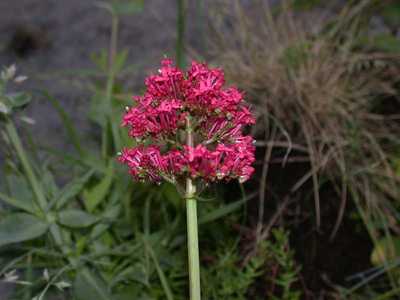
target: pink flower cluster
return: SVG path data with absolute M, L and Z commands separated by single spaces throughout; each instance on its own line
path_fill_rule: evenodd
M 244 102 L 242 94 L 235 87 L 224 88 L 224 75 L 222 70 L 209 68 L 206 64 L 193 62 L 187 73 L 173 66 L 171 59 L 164 59 L 159 74 L 150 76 L 145 80 L 147 90 L 143 96 L 135 97 L 136 105 L 128 109 L 123 118 L 122 125 L 129 128 L 129 135 L 137 140 L 138 146 L 122 150 L 119 160 L 123 163 L 127 164 L 134 179 L 142 181 L 148 180 L 158 182 L 164 179 L 174 182 L 189 176 L 194 179 L 202 179 L 208 181 L 238 179 L 242 182 L 246 181 L 253 173 L 254 149 L 252 136 L 242 136 L 243 127 L 256 123 L 254 118 Z M 187 142 L 188 118 L 191 125 L 190 131 L 193 138 L 194 146 L 189 146 Z

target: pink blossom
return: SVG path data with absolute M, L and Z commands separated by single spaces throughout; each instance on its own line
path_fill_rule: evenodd
M 129 135 L 137 140 L 140 144 L 136 147 L 123 150 L 119 158 L 122 163 L 126 164 L 135 180 L 147 180 L 159 182 L 163 179 L 177 181 L 188 176 L 194 179 L 209 181 L 238 179 L 243 182 L 247 180 L 253 174 L 254 151 L 253 138 L 242 134 L 244 127 L 255 123 L 255 119 L 243 99 L 243 94 L 234 87 L 224 88 L 225 80 L 223 70 L 210 68 L 205 64 L 193 62 L 186 74 L 181 70 L 175 67 L 170 59 L 164 59 L 158 74 L 149 76 L 145 81 L 146 89 L 144 96 L 134 97 L 135 105 L 128 109 L 122 120 L 122 126 L 129 127 Z M 193 126 L 194 147 L 186 145 L 186 118 L 191 118 Z
M 128 149 L 124 149 L 119 157 L 119 161 L 128 165 L 131 174 L 136 180 L 143 181 L 147 180 L 154 181 L 160 181 L 162 177 L 160 176 L 166 171 L 166 165 L 163 159 L 157 146 L 151 146 L 147 147 L 139 146 L 134 148 Z

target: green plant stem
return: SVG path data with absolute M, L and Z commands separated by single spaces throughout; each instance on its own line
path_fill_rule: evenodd
M 188 249 L 189 272 L 190 288 L 190 300 L 200 300 L 200 269 L 199 258 L 198 235 L 197 210 L 197 200 L 193 197 L 189 198 L 186 198 L 187 218 Z
M 177 0 L 177 32 L 176 53 L 176 60 L 177 64 L 180 68 L 184 68 L 185 66 L 184 44 L 185 24 L 185 0 Z
M 6 131 L 8 136 L 16 151 L 18 157 L 21 163 L 23 169 L 27 177 L 28 181 L 31 186 L 39 207 L 42 214 L 46 207 L 46 200 L 39 183 L 28 160 L 27 156 L 23 148 L 23 146 L 16 129 L 11 119 L 7 118 L 5 124 Z
M 120 137 L 118 133 L 118 128 L 115 122 L 112 121 L 112 98 L 114 86 L 115 78 L 115 70 L 114 65 L 117 52 L 118 43 L 118 33 L 119 19 L 118 14 L 112 13 L 112 17 L 111 34 L 109 50 L 109 64 L 108 69 L 105 100 L 108 108 L 107 119 L 102 132 L 102 154 L 104 158 L 107 158 L 107 154 L 108 146 L 110 139 L 108 132 L 108 128 L 111 128 L 111 132 L 115 148 L 120 150 L 121 144 Z
M 195 197 L 196 190 L 195 186 L 190 178 L 186 178 L 186 189 L 185 198 L 187 215 L 188 255 L 189 269 L 190 291 L 190 300 L 201 300 L 200 279 L 199 249 L 198 240 L 198 231 L 197 208 L 197 201 Z M 193 147 L 193 138 L 190 117 L 187 117 L 186 121 L 187 139 L 187 144 L 189 147 Z
M 30 252 L 27 257 L 27 264 L 26 275 L 25 273 L 26 279 L 24 279 L 28 282 L 32 282 L 33 281 L 32 262 L 32 255 Z M 27 300 L 31 300 L 32 298 L 32 287 L 28 285 L 24 294 L 24 299 Z

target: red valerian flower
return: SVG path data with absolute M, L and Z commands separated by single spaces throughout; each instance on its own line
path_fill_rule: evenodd
M 146 90 L 144 96 L 134 97 L 135 105 L 128 109 L 122 120 L 122 126 L 129 127 L 129 135 L 136 140 L 138 145 L 134 148 L 122 150 L 119 157 L 120 161 L 128 166 L 132 175 L 135 180 L 159 182 L 165 180 L 176 183 L 187 177 L 212 182 L 218 180 L 225 180 L 238 179 L 242 182 L 248 180 L 254 171 L 253 167 L 255 146 L 253 138 L 242 134 L 244 127 L 255 123 L 255 119 L 243 100 L 243 94 L 234 87 L 224 88 L 225 81 L 222 69 L 210 68 L 205 64 L 193 61 L 189 69 L 186 73 L 174 66 L 170 59 L 164 59 L 159 74 L 150 76 L 145 80 Z M 193 146 L 186 143 L 187 122 L 190 118 Z

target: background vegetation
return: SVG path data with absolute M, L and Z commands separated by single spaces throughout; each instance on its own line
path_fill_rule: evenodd
M 183 64 L 193 58 L 209 61 L 225 70 L 228 83 L 238 85 L 244 92 L 259 120 L 253 134 L 257 139 L 257 173 L 250 183 L 210 186 L 199 199 L 199 212 L 203 299 L 397 299 L 400 294 L 400 248 L 399 155 L 400 7 L 397 1 L 283 1 L 274 5 L 264 1 L 214 1 L 195 4 L 194 17 L 187 18 L 193 3 L 183 0 L 176 0 L 176 48 L 164 50 Z M 124 107 L 131 103 L 132 92 L 123 79 L 137 70 L 127 63 L 130 49 L 118 49 L 118 38 L 122 28 L 121 19 L 143 13 L 144 1 L 101 1 L 95 9 L 104 10 L 109 17 L 109 47 L 88 55 L 96 69 L 75 71 L 60 77 L 84 78 L 91 95 L 86 104 L 89 108 L 87 117 L 93 125 L 90 134 L 85 134 L 59 100 L 46 90 L 23 92 L 26 78 L 13 67 L 4 67 L 0 80 L 1 149 L 3 160 L 0 185 L 0 274 L 2 282 L 10 288 L 7 299 L 142 299 L 188 299 L 184 203 L 173 187 L 167 183 L 157 186 L 134 183 L 115 159 L 118 150 L 132 143 L 119 125 Z M 63 125 L 63 136 L 70 148 L 51 147 L 36 137 L 32 122 L 24 113 L 24 108 L 39 99 L 47 101 Z M 199 22 L 197 43 L 192 44 L 188 29 L 191 22 Z

